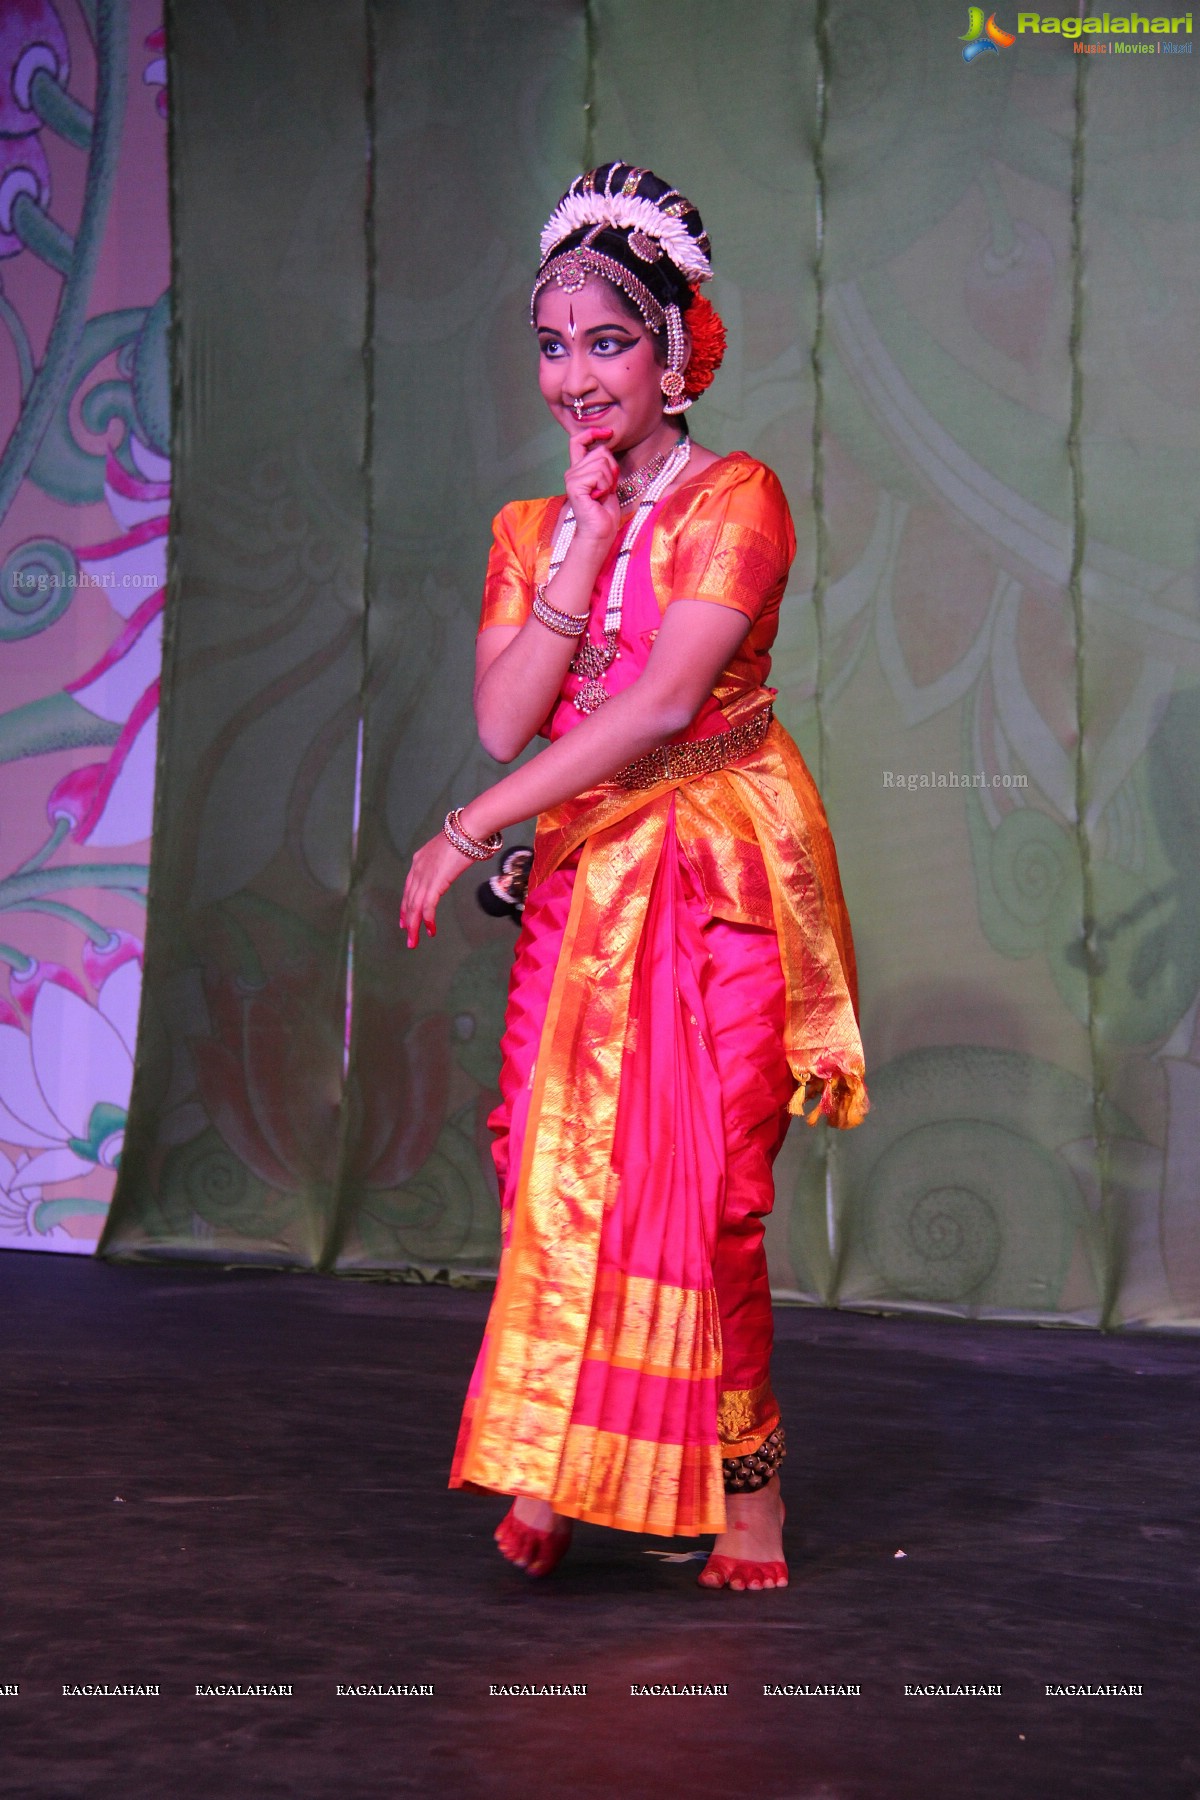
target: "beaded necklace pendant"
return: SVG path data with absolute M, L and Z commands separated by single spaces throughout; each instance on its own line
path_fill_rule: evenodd
M 577 710 L 588 715 L 609 697 L 602 679 L 618 655 L 616 633 L 606 633 L 603 643 L 586 638 L 570 664 L 571 670 L 583 679 L 583 684 L 573 702 Z

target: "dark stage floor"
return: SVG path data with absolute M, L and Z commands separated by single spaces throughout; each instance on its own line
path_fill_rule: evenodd
M 444 1491 L 452 1439 L 487 1300 L 482 1294 L 272 1274 L 109 1266 L 47 1255 L 0 1253 L 5 1557 L 0 1693 L 0 1794 L 23 1797 L 242 1797 L 747 1796 L 757 1800 L 1193 1799 L 1200 1794 L 1197 1625 L 1200 1343 L 781 1311 L 776 1372 L 792 1450 L 785 1470 L 792 1587 L 775 1595 L 708 1594 L 693 1585 L 699 1564 L 648 1553 L 694 1548 L 581 1528 L 567 1565 L 535 1585 L 500 1561 L 489 1540 L 501 1503 Z M 586 1698 L 492 1697 L 490 1685 L 586 1682 Z M 728 1684 L 728 1696 L 632 1697 L 631 1683 Z M 433 1684 L 432 1697 L 338 1697 L 336 1684 Z M 158 1683 L 158 1697 L 63 1695 L 64 1685 Z M 1141 1696 L 1047 1697 L 1046 1684 L 1141 1685 Z M 905 1685 L 1000 1685 L 999 1697 L 906 1697 Z M 215 1683 L 292 1685 L 291 1696 L 197 1696 Z M 858 1696 L 765 1697 L 763 1685 L 858 1686 Z

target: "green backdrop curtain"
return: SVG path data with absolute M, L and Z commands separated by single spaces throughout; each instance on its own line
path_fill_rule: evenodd
M 700 204 L 711 233 L 731 352 L 693 427 L 716 450 L 749 449 L 781 473 L 800 539 L 775 665 L 781 713 L 822 779 L 860 948 L 873 1114 L 847 1138 L 797 1126 L 782 1156 L 769 1247 L 777 1292 L 808 1301 L 1050 1321 L 1194 1326 L 1200 1318 L 1200 1095 L 1197 765 L 1200 124 L 1188 55 L 1086 55 L 1043 35 L 964 61 L 962 9 L 766 0 L 747 10 L 710 0 L 231 5 L 175 0 L 169 14 L 176 303 L 172 570 L 145 991 L 131 1121 L 105 1252 L 470 1275 L 495 1267 L 498 1223 L 485 1142 L 513 929 L 477 910 L 469 877 L 451 893 L 436 943 L 406 952 L 394 924 L 407 857 L 445 811 L 490 778 L 469 711 L 472 641 L 491 516 L 506 499 L 559 488 L 564 449 L 538 398 L 525 312 L 539 226 L 573 172 L 614 155 L 655 167 Z

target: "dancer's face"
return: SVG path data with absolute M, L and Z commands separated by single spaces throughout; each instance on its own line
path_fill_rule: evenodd
M 536 328 L 539 345 L 539 385 L 553 417 L 573 436 L 603 424 L 611 434 L 605 445 L 616 456 L 643 442 L 663 425 L 663 398 L 659 380 L 664 366 L 657 341 L 640 320 L 629 313 L 610 284 L 592 276 L 576 293 L 566 294 L 552 282 L 542 290 L 537 303 Z

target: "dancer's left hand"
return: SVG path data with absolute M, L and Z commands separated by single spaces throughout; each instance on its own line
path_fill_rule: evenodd
M 416 851 L 407 877 L 399 917 L 400 928 L 405 933 L 409 949 L 417 946 L 422 922 L 431 938 L 436 936 L 435 916 L 437 905 L 454 880 L 472 866 L 472 861 L 455 849 L 444 834 L 440 833 Z

